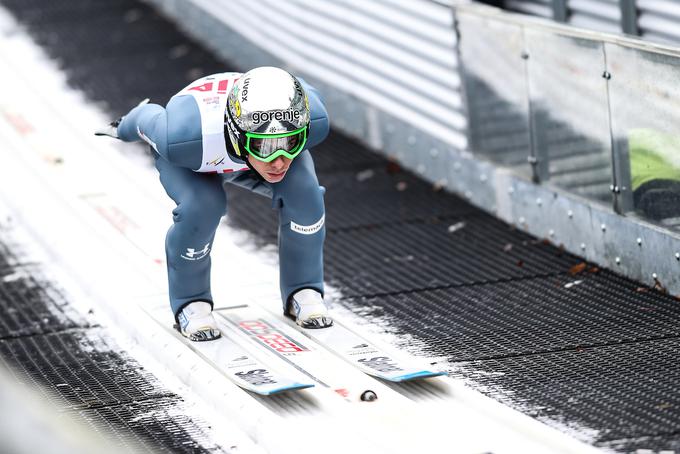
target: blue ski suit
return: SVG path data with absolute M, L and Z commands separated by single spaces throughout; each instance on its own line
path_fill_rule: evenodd
M 173 214 L 173 224 L 168 231 L 165 242 L 170 302 L 175 318 L 185 305 L 198 300 L 213 303 L 210 284 L 211 254 L 216 229 L 227 210 L 227 200 L 223 185 L 227 183 L 235 184 L 272 199 L 272 206 L 279 211 L 279 263 L 280 289 L 284 312 L 290 295 L 301 289 L 312 288 L 323 294 L 323 245 L 325 237 L 325 212 L 323 198 L 324 188 L 319 186 L 309 149 L 304 150 L 293 160 L 284 179 L 277 183 L 270 183 L 264 180 L 242 162 L 231 157 L 225 148 L 232 145 L 224 138 L 224 110 L 228 94 L 241 73 L 222 73 L 205 77 L 194 82 L 171 98 L 166 107 L 150 104 L 138 106 L 125 115 L 118 126 L 118 137 L 124 141 L 146 141 L 155 152 L 155 164 L 166 192 L 176 204 Z M 329 124 L 326 110 L 318 91 L 300 79 L 309 99 L 311 118 L 307 149 L 319 144 L 328 136 Z M 234 276 L 247 271 L 236 265 Z

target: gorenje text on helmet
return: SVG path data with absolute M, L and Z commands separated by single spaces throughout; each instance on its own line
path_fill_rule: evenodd
M 252 121 L 257 124 L 267 122 L 274 120 L 281 121 L 299 121 L 301 114 L 299 110 L 276 110 L 274 111 L 257 111 L 252 113 Z

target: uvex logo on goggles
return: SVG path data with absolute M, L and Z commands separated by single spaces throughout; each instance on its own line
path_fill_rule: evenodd
M 252 113 L 252 121 L 257 124 L 267 122 L 274 120 L 281 121 L 298 121 L 301 116 L 300 112 L 297 110 L 277 110 L 273 111 L 257 111 Z

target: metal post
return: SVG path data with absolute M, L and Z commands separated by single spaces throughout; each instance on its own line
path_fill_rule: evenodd
M 619 0 L 620 7 L 621 11 L 621 25 L 623 33 L 639 36 L 640 32 L 638 27 L 637 20 L 638 13 L 636 5 L 636 0 Z
M 568 13 L 567 0 L 552 0 L 553 14 L 553 19 L 558 22 L 566 23 L 568 18 Z
M 456 6 L 457 5 L 451 4 L 451 12 L 453 17 L 452 22 L 456 40 L 454 50 L 456 60 L 458 63 L 458 68 L 461 81 L 461 85 L 460 92 L 462 100 L 462 109 L 465 116 L 468 120 L 466 135 L 468 140 L 468 150 L 473 152 L 478 150 L 477 117 L 476 111 L 469 101 L 470 92 L 474 88 L 470 82 L 465 65 L 465 60 L 462 56 L 461 45 L 461 36 Z
M 613 138 L 613 170 L 614 174 L 612 192 L 613 192 L 614 208 L 615 212 L 622 214 L 632 212 L 635 208 L 633 198 L 632 178 L 631 174 L 629 148 L 627 138 Z

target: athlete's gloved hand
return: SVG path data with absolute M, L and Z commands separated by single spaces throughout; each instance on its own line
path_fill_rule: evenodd
M 119 138 L 118 133 L 118 127 L 125 116 L 123 116 L 113 121 L 107 125 L 103 127 L 97 129 L 93 132 L 97 136 L 108 136 L 114 138 Z M 142 106 L 146 104 L 150 101 L 149 98 L 146 98 L 137 105 L 136 107 Z
M 93 132 L 97 136 L 107 136 L 118 139 L 118 127 L 123 118 L 124 117 L 120 117 L 107 125 L 103 127 L 97 129 Z

